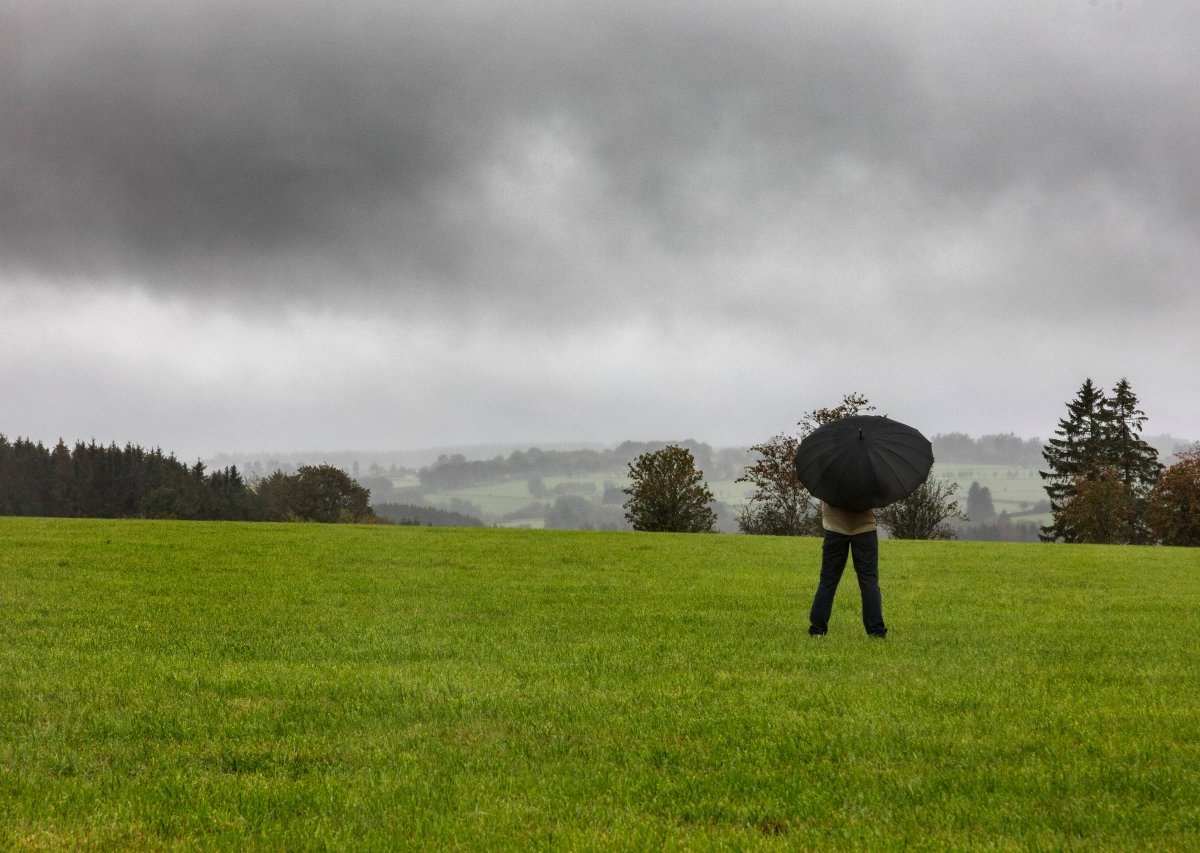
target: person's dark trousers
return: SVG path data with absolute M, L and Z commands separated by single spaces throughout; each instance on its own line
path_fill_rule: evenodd
M 823 634 L 827 632 L 835 594 L 850 553 L 852 555 L 861 595 L 863 623 L 868 635 L 882 637 L 887 633 L 882 613 L 881 595 L 878 580 L 878 540 L 876 530 L 850 536 L 832 531 L 825 531 L 820 579 L 810 612 L 810 634 Z

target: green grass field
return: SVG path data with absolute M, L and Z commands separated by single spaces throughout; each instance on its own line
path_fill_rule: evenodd
M 843 583 L 828 637 L 804 634 L 820 546 L 816 539 L 299 525 L 0 519 L 0 848 L 443 849 L 1197 849 L 1200 845 L 1200 551 L 1158 548 L 883 542 L 880 556 L 888 640 L 864 637 L 852 573 Z

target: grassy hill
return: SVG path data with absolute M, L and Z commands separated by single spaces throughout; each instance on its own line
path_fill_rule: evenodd
M 852 573 L 844 580 L 828 637 L 805 636 L 819 541 L 728 536 L 0 518 L 0 848 L 659 848 L 1191 848 L 1200 846 L 1200 682 L 1196 671 L 1200 552 L 1191 549 L 883 542 L 881 572 L 889 638 L 873 642 L 861 630 Z

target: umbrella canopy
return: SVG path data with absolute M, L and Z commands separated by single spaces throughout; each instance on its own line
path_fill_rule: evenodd
M 917 429 L 885 417 L 856 415 L 843 418 L 821 426 L 801 441 L 794 458 L 798 480 L 811 494 L 833 506 L 857 511 L 886 506 L 907 497 L 925 481 L 933 465 L 932 444 Z

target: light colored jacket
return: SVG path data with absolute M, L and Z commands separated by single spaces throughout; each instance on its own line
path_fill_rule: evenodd
M 822 525 L 825 530 L 848 535 L 855 535 L 877 530 L 877 523 L 874 510 L 855 511 L 834 507 L 822 501 L 821 507 L 822 515 Z

